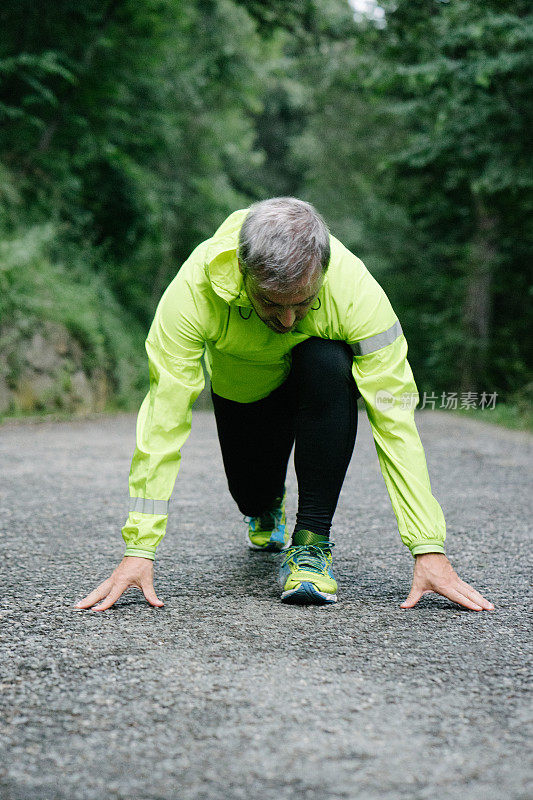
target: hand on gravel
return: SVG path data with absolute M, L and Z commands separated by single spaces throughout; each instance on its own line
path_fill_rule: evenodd
M 427 553 L 415 557 L 414 573 L 411 590 L 407 599 L 399 606 L 405 610 L 414 607 L 423 595 L 431 592 L 435 592 L 444 596 L 462 606 L 475 611 L 488 610 L 494 610 L 494 606 L 470 585 L 459 578 L 446 556 L 438 553 Z
M 142 557 L 126 556 L 108 579 L 101 583 L 97 588 L 84 598 L 76 603 L 74 608 L 79 610 L 90 609 L 94 611 L 104 611 L 112 606 L 128 588 L 137 588 L 142 591 L 148 603 L 156 607 L 161 607 L 165 604 L 157 597 L 153 585 L 153 561 Z

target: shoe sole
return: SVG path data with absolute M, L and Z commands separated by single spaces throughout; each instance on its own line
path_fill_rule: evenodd
M 246 541 L 248 548 L 253 550 L 267 552 L 271 552 L 278 553 L 288 549 L 290 545 L 290 541 L 283 544 L 279 543 L 267 544 L 263 546 L 254 544 L 250 540 L 247 535 Z
M 271 545 L 261 546 L 255 545 L 249 541 L 248 546 L 250 550 L 259 551 L 271 553 L 279 553 L 289 548 L 289 544 L 284 545 L 279 547 Z
M 311 582 L 304 582 L 294 589 L 283 592 L 281 596 L 281 601 L 285 603 L 299 605 L 317 605 L 332 604 L 337 602 L 337 594 L 332 594 L 324 592 L 320 592 Z

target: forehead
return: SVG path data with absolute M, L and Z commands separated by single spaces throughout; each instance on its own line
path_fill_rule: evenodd
M 322 284 L 323 278 L 321 275 L 310 282 L 306 281 L 298 284 L 288 290 L 278 290 L 270 288 L 264 288 L 254 282 L 251 283 L 251 287 L 255 295 L 260 299 L 277 305 L 284 306 L 298 305 L 313 298 L 317 294 Z

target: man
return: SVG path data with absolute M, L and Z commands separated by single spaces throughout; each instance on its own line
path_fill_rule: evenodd
M 252 549 L 281 553 L 281 599 L 288 603 L 325 604 L 338 600 L 329 535 L 333 515 L 355 442 L 357 426 L 357 396 L 364 397 L 380 465 L 402 537 L 415 559 L 413 585 L 403 608 L 413 607 L 425 592 L 435 591 L 472 610 L 493 609 L 492 604 L 456 575 L 444 553 L 445 524 L 441 508 L 432 495 L 424 453 L 413 418 L 417 390 L 407 359 L 407 345 L 399 322 L 383 290 L 360 261 L 329 233 L 323 220 L 312 206 L 294 198 L 273 198 L 232 214 L 211 238 L 197 247 L 163 295 L 146 341 L 150 370 L 150 390 L 139 411 L 136 446 L 130 474 L 130 514 L 122 532 L 126 545 L 125 557 L 111 576 L 75 606 L 81 609 L 106 610 L 131 586 L 141 589 L 150 605 L 163 606 L 153 589 L 153 564 L 156 548 L 165 533 L 169 500 L 178 471 L 181 447 L 189 434 L 193 404 L 205 384 L 200 360 L 204 354 L 211 381 L 216 423 L 230 492 L 247 521 L 247 542 Z M 299 494 L 296 522 L 292 537 L 285 525 L 285 474 L 293 443 Z

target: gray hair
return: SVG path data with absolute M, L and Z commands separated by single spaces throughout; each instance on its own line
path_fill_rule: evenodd
M 242 225 L 239 237 L 238 255 L 244 275 L 250 275 L 261 287 L 284 291 L 299 283 L 312 281 L 319 270 L 323 275 L 328 268 L 330 257 L 329 231 L 323 219 L 311 204 L 292 197 L 280 197 L 266 200 L 253 204 Z

